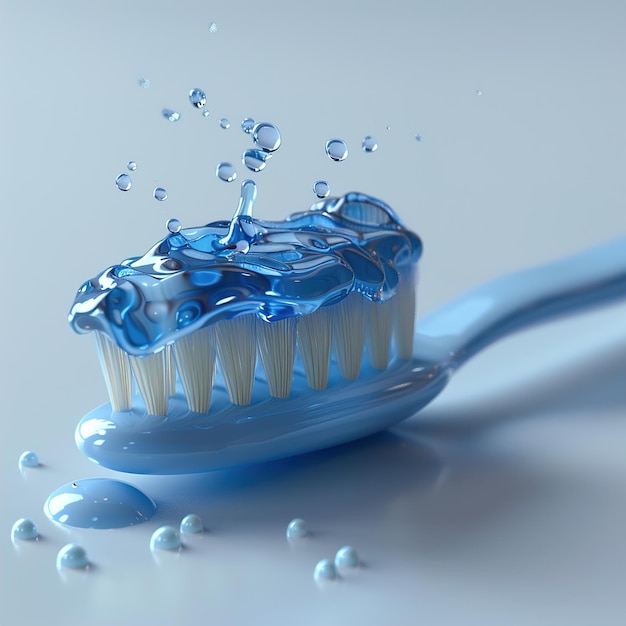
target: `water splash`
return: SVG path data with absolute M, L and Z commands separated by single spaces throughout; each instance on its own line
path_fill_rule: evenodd
M 362 150 L 367 153 L 375 152 L 378 148 L 378 145 L 376 141 L 373 137 L 368 135 L 363 138 L 362 143 Z
M 235 168 L 231 163 L 227 162 L 222 162 L 217 165 L 216 171 L 216 176 L 221 180 L 225 182 L 233 182 L 237 178 L 237 174 Z
M 172 218 L 167 221 L 166 226 L 167 229 L 170 233 L 175 234 L 179 233 L 182 227 L 182 226 L 179 220 L 175 218 Z
M 218 28 L 217 24 L 215 22 L 211 22 L 208 29 L 211 34 L 213 34 L 217 32 Z
M 138 80 L 138 85 L 144 89 L 148 89 L 150 86 L 150 81 L 148 78 L 141 76 Z
M 280 146 L 282 141 L 280 133 L 277 127 L 273 124 L 267 122 L 263 122 L 255 125 L 252 132 L 253 141 L 257 148 L 267 152 L 275 152 Z
M 162 115 L 171 122 L 175 122 L 179 121 L 181 117 L 180 113 L 174 110 L 166 108 L 162 110 Z
M 265 168 L 268 159 L 271 158 L 271 154 L 265 152 L 261 150 L 249 149 L 242 154 L 242 163 L 250 170 L 254 172 L 259 172 Z
M 125 192 L 130 190 L 132 186 L 132 180 L 130 176 L 126 173 L 122 173 L 116 178 L 115 183 L 118 189 Z
M 202 116 L 206 118 L 207 117 L 211 114 L 210 113 L 208 109 L 204 109 L 202 112 Z
M 189 91 L 189 98 L 191 105 L 201 110 L 205 106 L 206 102 L 206 95 L 204 91 L 198 88 L 195 88 Z
M 252 118 L 247 117 L 242 120 L 241 125 L 243 132 L 247 134 L 251 134 L 255 125 L 255 120 Z
M 153 197 L 158 201 L 165 201 L 167 198 L 167 192 L 164 188 L 158 187 L 156 187 L 153 192 Z
M 313 190 L 316 196 L 321 199 L 328 197 L 330 191 L 330 187 L 327 181 L 323 180 L 316 180 L 313 184 Z
M 347 158 L 348 154 L 348 149 L 346 143 L 341 139 L 334 138 L 327 141 L 325 145 L 325 151 L 328 157 L 332 160 L 338 162 L 343 161 Z
M 129 161 L 127 164 L 127 169 L 130 171 L 134 171 L 137 169 L 137 165 L 135 161 Z
M 222 118 L 218 120 L 218 122 L 219 126 L 223 129 L 229 129 L 230 127 L 230 123 L 228 119 L 226 118 Z

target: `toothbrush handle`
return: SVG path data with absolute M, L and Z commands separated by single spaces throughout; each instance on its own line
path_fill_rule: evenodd
M 504 276 L 475 289 L 428 316 L 418 323 L 415 346 L 423 345 L 445 352 L 445 360 L 455 370 L 483 348 L 510 333 L 539 322 L 626 297 L 626 237 L 611 242 L 556 262 Z

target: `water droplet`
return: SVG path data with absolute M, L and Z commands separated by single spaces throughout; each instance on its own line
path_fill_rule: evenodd
M 69 483 L 54 491 L 48 498 L 44 507 L 44 512 L 53 521 L 74 527 L 106 529 L 125 527 L 141 523 L 151 518 L 157 508 L 155 503 L 137 488 L 127 483 L 105 478 L 90 478 Z
M 341 567 L 350 568 L 357 568 L 360 562 L 357 551 L 353 547 L 349 546 L 344 546 L 337 551 L 335 558 L 335 566 L 339 568 Z
M 371 136 L 367 135 L 362 141 L 362 150 L 367 153 L 375 152 L 378 148 L 376 140 Z
M 12 539 L 27 540 L 31 540 L 36 539 L 39 535 L 37 527 L 34 521 L 29 518 L 21 518 L 13 524 L 11 533 Z
M 214 22 L 212 22 L 209 26 L 209 31 L 210 33 L 214 33 L 217 32 L 218 28 L 217 24 Z
M 156 200 L 161 201 L 165 201 L 167 198 L 167 193 L 165 189 L 160 187 L 156 187 L 153 192 L 153 196 Z
M 416 141 L 420 142 L 422 141 L 422 137 L 419 133 L 415 135 L 415 137 Z
M 195 514 L 189 514 L 183 518 L 180 524 L 180 532 L 195 533 L 202 533 L 204 529 L 202 520 L 199 515 Z
M 162 110 L 162 115 L 171 122 L 178 122 L 181 116 L 179 112 L 169 109 L 166 108 Z
M 115 183 L 119 190 L 123 191 L 127 191 L 131 189 L 132 185 L 132 180 L 128 174 L 122 173 L 116 178 Z
M 181 540 L 179 531 L 171 526 L 162 526 L 153 533 L 150 540 L 150 546 L 151 550 L 157 549 L 164 550 L 177 550 L 181 548 Z
M 135 161 L 129 161 L 127 164 L 127 169 L 130 171 L 134 171 L 137 169 L 137 165 Z
M 226 118 L 222 118 L 218 120 L 218 123 L 222 129 L 229 129 L 230 127 L 230 123 L 228 119 Z
M 219 179 L 226 182 L 230 182 L 234 181 L 237 177 L 236 171 L 234 167 L 231 163 L 223 162 L 217 165 L 216 174 Z
M 20 455 L 19 459 L 19 463 L 20 467 L 36 467 L 40 464 L 39 459 L 36 453 L 32 451 L 25 451 Z
M 148 89 L 150 86 L 150 80 L 143 76 L 138 79 L 138 83 L 141 88 Z
M 195 88 L 189 91 L 189 99 L 191 104 L 197 108 L 203 108 L 206 103 L 206 96 L 205 92 L 198 88 Z
M 90 564 L 85 550 L 83 547 L 76 544 L 67 544 L 58 552 L 56 564 L 58 569 L 64 568 L 75 569 L 84 569 Z
M 346 144 L 343 140 L 339 139 L 331 139 L 326 142 L 325 149 L 327 156 L 332 160 L 337 162 L 342 161 L 346 159 L 348 155 L 348 149 Z
M 263 122 L 255 125 L 252 132 L 254 144 L 262 150 L 269 152 L 274 152 L 281 146 L 281 136 L 277 127 L 273 124 L 267 122 Z
M 180 222 L 177 218 L 172 218 L 167 221 L 166 226 L 169 232 L 173 234 L 179 233 L 182 227 Z
M 300 538 L 304 537 L 308 535 L 308 531 L 306 522 L 302 519 L 296 518 L 289 523 L 287 527 L 286 535 L 288 539 L 296 538 Z
M 476 95 L 478 96 L 482 96 L 482 91 L 480 90 L 476 90 Z
M 314 572 L 314 578 L 317 582 L 330 581 L 337 579 L 337 574 L 336 569 L 334 564 L 331 560 L 327 559 L 322 559 L 316 564 Z
M 260 150 L 252 149 L 248 149 L 242 155 L 242 163 L 250 170 L 254 172 L 259 172 L 265 168 L 267 160 L 271 158 L 271 154 Z
M 391 126 L 387 125 L 386 128 L 386 130 L 389 130 L 387 131 L 391 130 Z
M 252 118 L 247 117 L 242 120 L 241 125 L 242 130 L 247 134 L 251 134 L 254 128 L 255 124 L 255 120 Z
M 328 182 L 324 180 L 318 180 L 313 183 L 313 190 L 318 198 L 327 198 L 330 192 L 330 188 Z
M 207 118 L 210 114 L 209 110 L 208 109 L 204 109 L 202 112 L 203 117 Z

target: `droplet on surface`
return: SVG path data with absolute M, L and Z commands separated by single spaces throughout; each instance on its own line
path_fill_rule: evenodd
M 323 180 L 318 180 L 313 183 L 313 190 L 317 197 L 321 199 L 328 197 L 330 191 L 330 187 L 327 181 Z
M 126 191 L 130 190 L 132 186 L 132 182 L 131 178 L 128 174 L 122 173 L 116 178 L 115 183 L 117 187 L 120 191 Z
M 19 459 L 19 463 L 20 467 L 36 467 L 40 464 L 38 456 L 35 452 L 31 451 L 25 451 L 20 455 Z
M 335 566 L 339 568 L 343 567 L 348 568 L 357 568 L 360 562 L 357 551 L 353 547 L 349 546 L 344 546 L 337 551 L 335 558 Z
M 337 577 L 337 572 L 334 564 L 331 560 L 327 559 L 321 559 L 316 565 L 314 571 L 314 579 L 318 582 L 329 581 L 334 581 Z
M 209 26 L 209 31 L 210 33 L 214 33 L 217 32 L 218 28 L 217 24 L 214 22 L 212 22 Z
M 84 569 L 90 564 L 85 549 L 79 545 L 70 543 L 64 546 L 58 553 L 56 563 L 58 569 L 64 568 L 73 569 Z
M 415 136 L 416 141 L 420 142 L 422 141 L 422 137 L 418 132 Z
M 376 141 L 373 137 L 368 135 L 362 141 L 362 150 L 367 153 L 375 152 L 378 148 L 378 145 Z
M 252 132 L 253 140 L 256 146 L 262 150 L 269 152 L 274 152 L 281 146 L 281 136 L 277 127 L 273 124 L 267 122 L 263 122 L 254 125 Z
M 150 540 L 150 546 L 151 550 L 159 549 L 160 550 L 179 550 L 182 544 L 179 531 L 171 526 L 162 526 L 153 533 Z
M 308 530 L 306 522 L 300 518 L 295 518 L 288 524 L 286 534 L 288 539 L 297 538 L 302 538 L 308 535 Z
M 156 187 L 153 192 L 153 197 L 158 201 L 165 201 L 167 198 L 167 192 L 164 188 L 158 187 Z
M 206 95 L 204 91 L 198 88 L 195 88 L 189 91 L 189 99 L 191 104 L 195 107 L 200 109 L 203 108 L 206 103 Z
M 204 109 L 202 112 L 202 116 L 206 118 L 207 117 L 211 114 L 210 113 L 208 109 Z
M 162 110 L 162 115 L 171 122 L 178 122 L 181 116 L 180 113 L 174 110 L 168 109 L 166 108 Z
M 230 123 L 228 119 L 226 118 L 222 118 L 218 120 L 218 123 L 222 129 L 229 129 L 230 127 Z
M 138 83 L 141 88 L 148 89 L 150 86 L 150 80 L 143 76 L 138 79 Z
M 12 539 L 25 540 L 33 540 L 37 538 L 39 534 L 36 524 L 31 518 L 21 518 L 13 524 L 11 533 Z
M 189 514 L 183 518 L 180 524 L 180 533 L 199 533 L 203 532 L 204 528 L 203 522 L 199 515 L 195 514 Z
M 247 134 L 251 134 L 254 128 L 255 124 L 255 120 L 252 118 L 247 117 L 242 120 L 241 125 L 242 130 Z
M 230 182 L 234 181 L 237 177 L 236 171 L 234 167 L 231 163 L 223 162 L 219 163 L 216 169 L 216 176 L 221 180 L 225 182 Z
M 180 222 L 177 218 L 172 218 L 167 221 L 166 226 L 169 232 L 173 234 L 179 233 L 182 227 Z
M 330 139 L 326 142 L 325 149 L 327 156 L 332 160 L 338 162 L 342 161 L 346 159 L 348 155 L 348 149 L 346 144 L 343 140 L 335 138 L 336 139 Z
M 482 91 L 480 90 L 476 90 L 476 95 L 478 96 L 482 96 Z
M 127 169 L 130 171 L 134 171 L 137 169 L 137 165 L 135 161 L 129 161 L 127 164 Z
M 258 172 L 264 169 L 267 161 L 272 155 L 261 150 L 249 149 L 242 154 L 242 163 L 250 170 L 254 172 Z

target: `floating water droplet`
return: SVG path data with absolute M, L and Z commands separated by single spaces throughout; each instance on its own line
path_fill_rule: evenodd
M 269 152 L 274 152 L 281 146 L 281 136 L 277 127 L 273 124 L 267 122 L 263 122 L 254 125 L 252 133 L 254 144 L 262 150 Z
M 249 149 L 242 154 L 242 163 L 250 170 L 254 172 L 258 172 L 264 169 L 267 161 L 272 155 L 261 150 Z
M 125 527 L 141 523 L 151 518 L 157 508 L 155 503 L 137 488 L 127 483 L 105 478 L 90 478 L 69 483 L 54 491 L 48 498 L 44 507 L 44 512 L 53 521 L 74 527 L 106 529 Z
M 317 582 L 330 581 L 337 579 L 337 574 L 336 569 L 334 564 L 331 560 L 327 559 L 322 559 L 316 564 L 314 572 L 314 578 Z
M 156 187 L 153 192 L 153 196 L 156 200 L 161 201 L 165 201 L 167 198 L 167 192 L 164 188 L 158 187 Z
M 217 24 L 214 22 L 212 22 L 209 26 L 209 31 L 210 33 L 214 33 L 217 32 L 218 28 Z
M 180 524 L 180 532 L 193 533 L 199 533 L 203 532 L 204 528 L 202 520 L 199 515 L 195 514 L 189 514 L 183 518 Z
M 302 538 L 308 535 L 308 531 L 306 522 L 302 519 L 298 518 L 294 518 L 288 525 L 287 528 L 286 535 L 288 539 L 297 538 Z
M 189 91 L 189 98 L 190 102 L 194 107 L 199 108 L 203 108 L 206 103 L 206 96 L 205 92 L 198 88 L 195 88 Z
M 134 171 L 137 169 L 137 165 L 135 161 L 129 161 L 127 164 L 127 169 L 130 171 Z
M 180 532 L 171 526 L 162 526 L 153 533 L 150 540 L 150 546 L 151 550 L 159 549 L 162 550 L 179 550 L 182 544 L 181 544 Z
M 19 463 L 20 467 L 36 467 L 40 464 L 39 459 L 36 453 L 32 451 L 25 451 L 20 455 L 19 459 Z
M 348 149 L 346 144 L 343 140 L 339 139 L 331 139 L 326 142 L 325 149 L 327 156 L 332 160 L 337 162 L 342 161 L 346 159 L 348 155 Z
M 230 182 L 234 181 L 237 177 L 236 171 L 234 167 L 231 163 L 223 162 L 217 165 L 216 174 L 219 179 L 226 182 Z
M 138 83 L 141 88 L 148 89 L 150 86 L 150 80 L 147 78 L 142 76 L 138 79 Z
M 420 142 L 422 141 L 422 137 L 419 133 L 415 135 L 415 137 L 416 141 Z
M 64 568 L 75 569 L 84 569 L 90 564 L 85 550 L 83 547 L 76 544 L 67 544 L 58 552 L 56 564 L 58 569 Z
M 175 111 L 167 108 L 162 110 L 162 115 L 171 122 L 178 122 L 181 116 L 177 111 Z
M 255 120 L 252 118 L 247 117 L 242 120 L 241 125 L 242 130 L 247 134 L 251 134 L 254 128 L 255 124 Z
M 226 118 L 222 118 L 218 120 L 218 123 L 222 129 L 229 129 L 230 127 L 230 123 L 228 119 Z
M 368 135 L 362 141 L 362 150 L 367 153 L 375 152 L 378 148 L 378 145 L 376 141 L 373 137 Z
M 177 218 L 172 218 L 167 221 L 166 226 L 169 232 L 173 234 L 179 233 L 182 227 L 180 222 Z
M 327 198 L 330 192 L 330 187 L 327 181 L 323 180 L 318 180 L 313 183 L 313 190 L 318 198 Z
M 478 96 L 482 96 L 482 91 L 480 90 L 476 90 L 476 95 Z
M 204 109 L 202 112 L 203 117 L 207 118 L 210 114 L 209 110 L 208 109 Z
M 344 546 L 337 551 L 335 558 L 335 566 L 337 567 L 354 568 L 358 567 L 359 563 L 360 563 L 357 551 L 353 547 L 349 546 Z
M 116 178 L 115 183 L 119 190 L 123 191 L 127 191 L 131 189 L 132 185 L 132 180 L 128 174 L 122 173 Z
M 29 518 L 21 518 L 13 524 L 11 533 L 12 539 L 27 540 L 31 540 L 36 539 L 39 535 L 37 527 L 34 521 Z

